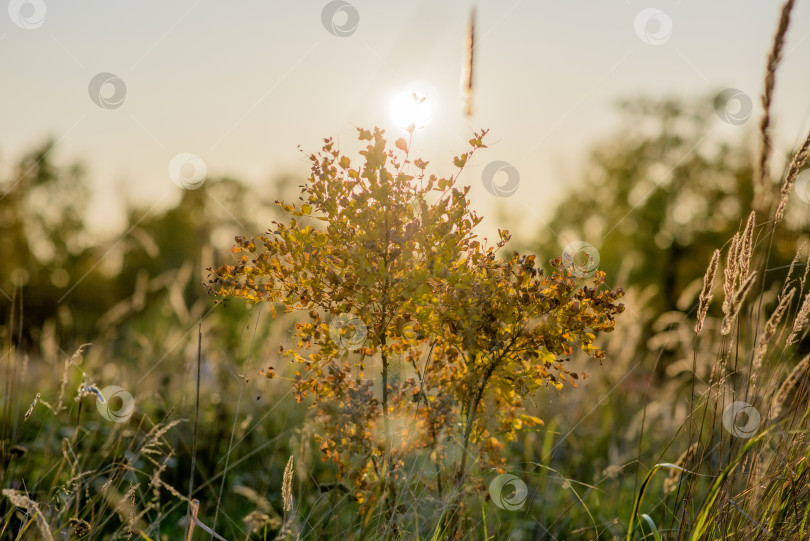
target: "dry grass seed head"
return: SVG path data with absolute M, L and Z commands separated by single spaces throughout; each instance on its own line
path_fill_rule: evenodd
M 805 263 L 805 270 L 802 277 L 800 281 L 800 291 L 804 291 L 804 288 L 808 274 L 808 270 L 810 270 L 810 253 L 808 253 L 808 255 L 807 259 Z
M 799 332 L 803 330 L 810 316 L 810 292 L 808 292 L 804 298 L 801 306 L 794 320 L 794 323 L 790 334 L 786 342 L 785 347 L 788 347 L 795 343 Z
M 729 312 L 724 319 L 721 331 L 721 335 L 727 335 L 731 332 L 733 325 L 742 306 L 755 281 L 757 274 L 754 270 L 748 277 L 734 294 L 730 304 Z
M 47 541 L 54 541 L 49 527 L 45 518 L 39 507 L 38 503 L 31 499 L 23 492 L 12 489 L 3 489 L 2 494 L 8 498 L 14 506 L 25 509 L 27 513 L 32 514 L 37 525 L 41 538 Z
M 782 290 L 779 296 L 780 301 L 785 294 L 791 282 L 791 277 L 794 270 L 795 266 L 799 261 L 800 255 L 806 244 L 806 242 L 803 242 L 792 260 L 788 270 Z
M 753 210 L 750 214 L 741 238 L 741 245 L 739 253 L 740 281 L 746 280 L 750 272 L 750 265 L 753 253 L 755 221 L 756 214 Z
M 292 487 L 293 465 L 293 456 L 291 455 L 285 468 L 283 477 L 282 494 L 284 509 L 285 513 L 291 511 L 293 503 L 292 498 Z
M 758 341 L 758 345 L 755 351 L 755 355 L 752 370 L 752 374 L 751 378 L 752 385 L 756 383 L 757 376 L 768 347 L 769 343 L 775 334 L 777 328 L 791 303 L 796 290 L 795 288 L 791 288 L 787 294 L 782 297 L 777 307 L 771 315 L 766 324 L 763 332 Z
M 725 316 L 729 314 L 732 299 L 738 282 L 739 276 L 738 256 L 740 237 L 740 233 L 736 233 L 732 238 L 727 256 L 726 265 L 724 271 L 724 281 L 723 285 L 724 293 L 724 299 L 722 309 Z
M 787 0 L 782 8 L 778 28 L 768 58 L 766 69 L 765 86 L 761 100 L 764 113 L 760 125 L 761 150 L 757 170 L 757 180 L 755 186 L 756 205 L 764 207 L 764 199 L 767 192 L 768 163 L 771 151 L 770 125 L 771 115 L 771 105 L 774 91 L 776 70 L 781 60 L 784 43 L 790 21 L 790 16 L 795 0 Z
M 806 374 L 810 368 L 810 355 L 807 355 L 801 362 L 797 364 L 776 392 L 771 407 L 771 412 L 769 416 L 771 420 L 775 419 L 780 415 L 784 405 L 792 391 L 796 388 L 798 384 Z
M 703 280 L 703 287 L 699 296 L 699 304 L 697 322 L 695 328 L 695 333 L 698 334 L 703 327 L 705 319 L 712 296 L 711 292 L 719 261 L 720 251 L 715 249 Z
M 797 177 L 801 169 L 804 165 L 810 153 L 810 131 L 802 145 L 793 157 L 790 164 L 780 191 L 781 195 L 780 201 L 777 208 L 774 219 L 776 224 L 783 219 L 784 214 L 790 194 L 793 189 Z
M 41 393 L 37 393 L 32 403 L 27 411 L 24 416 L 24 422 L 26 422 L 30 417 L 41 396 Z

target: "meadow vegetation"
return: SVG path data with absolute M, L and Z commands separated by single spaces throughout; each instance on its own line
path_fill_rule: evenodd
M 722 140 L 710 136 L 711 100 L 637 99 L 622 105 L 626 124 L 591 152 L 580 182 L 537 234 L 503 232 L 493 241 L 477 237 L 479 221 L 460 173 L 486 155 L 486 131 L 471 134 L 470 149 L 452 159 L 454 174 L 442 177 L 410 151 L 412 141 L 392 138 L 381 130 L 360 130 L 357 156 L 326 139 L 320 152 L 310 154 L 311 176 L 259 188 L 229 178 L 211 179 L 159 213 L 130 205 L 124 235 L 106 239 L 91 235 L 85 225 L 87 183 L 81 167 L 53 164 L 49 143 L 22 158 L 13 176 L 2 183 L 0 252 L 2 409 L 0 422 L 0 539 L 783 539 L 810 539 L 810 349 L 807 338 L 810 309 L 807 180 L 810 134 L 780 163 L 771 146 L 770 101 L 793 2 L 786 2 L 766 69 L 763 117 L 748 139 Z M 592 253 L 564 254 L 560 238 L 585 240 L 598 248 L 598 269 Z

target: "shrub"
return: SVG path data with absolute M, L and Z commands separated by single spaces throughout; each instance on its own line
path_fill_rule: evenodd
M 469 208 L 468 188 L 457 181 L 462 170 L 482 144 L 486 131 L 475 133 L 469 151 L 454 158 L 455 175 L 446 178 L 426 173 L 428 162 L 410 158 L 408 141 L 400 139 L 389 149 L 382 130 L 359 130 L 359 140 L 367 142 L 358 167 L 327 138 L 321 152 L 310 156 L 312 168 L 298 205 L 276 202 L 292 215 L 288 223 L 274 222 L 272 230 L 256 239 L 236 237 L 236 263 L 213 270 L 210 286 L 215 295 L 282 304 L 285 311 L 304 310 L 309 318 L 296 324 L 296 346 L 283 352 L 300 367 L 293 383 L 298 400 L 310 399 L 323 458 L 335 462 L 338 482 L 345 483 L 369 519 L 376 510 L 382 522 L 409 512 L 409 494 L 433 494 L 442 504 L 445 529 L 470 485 L 468 471 L 473 465 L 503 467 L 500 451 L 506 441 L 514 440 L 518 429 L 542 425 L 542 420 L 521 413 L 521 401 L 542 386 L 561 388 L 581 377 L 565 364 L 576 348 L 601 361 L 604 355 L 594 340 L 600 332 L 610 332 L 623 305 L 614 303 L 624 292 L 603 288 L 605 275 L 597 270 L 590 286 L 565 268 L 560 259 L 551 260 L 551 273 L 535 268 L 535 256 L 514 253 L 498 258 L 510 235 L 503 230 L 494 246 L 478 240 L 473 229 L 482 219 Z M 365 371 L 378 365 L 381 373 L 378 393 Z

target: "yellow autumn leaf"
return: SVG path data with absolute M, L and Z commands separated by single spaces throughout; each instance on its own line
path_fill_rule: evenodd
M 533 427 L 544 426 L 544 422 L 538 417 L 526 414 L 521 414 L 520 418 L 527 426 Z

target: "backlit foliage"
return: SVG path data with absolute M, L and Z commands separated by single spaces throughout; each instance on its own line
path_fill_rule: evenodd
M 220 266 L 212 275 L 211 290 L 219 296 L 282 304 L 285 311 L 303 310 L 309 317 L 296 325 L 297 345 L 282 352 L 299 367 L 293 384 L 298 400 L 311 399 L 321 451 L 337 465 L 337 476 L 361 503 L 379 499 L 404 501 L 403 488 L 428 490 L 446 501 L 463 489 L 469 466 L 501 466 L 500 449 L 522 429 L 542 425 L 540 420 L 522 413 L 521 401 L 542 387 L 574 385 L 581 376 L 568 369 L 566 362 L 577 349 L 601 361 L 603 354 L 595 340 L 600 331 L 610 332 L 623 305 L 614 303 L 624 292 L 604 288 L 604 274 L 599 272 L 586 284 L 566 271 L 559 259 L 551 260 L 549 273 L 535 266 L 535 255 L 498 254 L 510 238 L 505 230 L 493 246 L 477 238 L 473 229 L 482 219 L 470 209 L 469 188 L 459 182 L 460 172 L 482 144 L 486 131 L 474 134 L 469 151 L 454 158 L 455 175 L 446 178 L 426 173 L 428 162 L 410 157 L 408 140 L 400 139 L 389 149 L 382 130 L 358 130 L 364 144 L 359 165 L 340 152 L 332 139 L 326 139 L 321 153 L 310 155 L 312 167 L 299 204 L 277 203 L 292 215 L 287 223 L 275 222 L 264 237 L 235 239 L 236 264 Z M 340 345 L 363 338 L 362 327 L 343 326 L 339 333 L 361 332 L 336 341 L 332 318 L 359 318 L 368 332 L 356 349 Z M 405 477 L 406 465 L 425 455 L 435 465 L 421 468 L 422 475 Z

